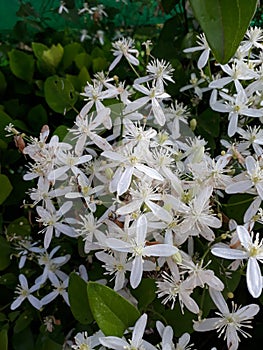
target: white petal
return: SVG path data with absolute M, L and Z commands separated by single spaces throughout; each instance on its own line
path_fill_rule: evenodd
M 103 337 L 99 338 L 101 344 L 106 347 L 111 349 L 122 350 L 126 348 L 129 348 L 129 345 L 126 340 L 113 336 L 109 336 L 107 337 Z
M 222 314 L 227 314 L 229 313 L 229 309 L 225 300 L 221 292 L 216 290 L 212 288 L 209 288 L 209 292 L 211 297 L 215 304 Z
M 238 235 L 238 237 L 243 247 L 246 247 L 244 248 L 248 249 L 252 242 L 251 236 L 250 235 L 246 228 L 243 226 L 237 226 L 236 230 Z
M 144 244 L 147 232 L 147 220 L 145 215 L 141 215 L 138 219 L 137 221 L 136 228 L 136 242 L 138 245 L 143 244 Z
M 246 274 L 246 278 L 248 289 L 250 293 L 254 298 L 258 298 L 261 294 L 262 290 L 262 277 L 260 268 L 256 258 L 250 257 L 248 260 L 248 262 Z
M 222 319 L 220 318 L 208 318 L 210 319 L 205 319 L 198 322 L 194 321 L 193 327 L 195 331 L 204 332 L 210 331 L 215 329 L 215 325 Z
M 177 253 L 178 252 L 178 248 L 168 244 L 158 244 L 154 245 L 146 246 L 143 250 L 143 255 L 148 256 L 158 256 L 156 257 L 163 256 L 171 256 Z
M 133 260 L 131 273 L 130 280 L 131 287 L 135 289 L 136 288 L 137 288 L 141 281 L 143 270 L 143 260 L 141 256 L 136 256 L 134 260 Z
M 127 191 L 131 183 L 132 176 L 134 171 L 134 168 L 132 167 L 127 167 L 124 171 L 118 183 L 117 188 L 117 192 L 118 196 L 120 196 Z
M 226 187 L 226 193 L 230 193 L 228 194 L 235 193 L 240 193 L 245 192 L 250 189 L 253 185 L 251 181 L 249 180 L 243 180 L 245 181 L 240 181 L 232 184 Z
M 20 306 L 21 304 L 26 298 L 22 296 L 19 296 L 18 298 L 14 300 L 10 307 L 11 310 L 14 310 Z
M 131 344 L 136 348 L 139 348 L 144 332 L 146 326 L 147 320 L 147 314 L 143 314 L 137 321 L 134 328 L 132 336 L 132 340 Z
M 215 247 L 211 249 L 212 254 L 213 254 L 219 257 L 233 260 L 238 259 L 246 259 L 248 255 L 247 256 L 247 252 L 236 249 L 216 247 Z
M 151 168 L 145 165 L 141 164 L 137 164 L 135 167 L 140 171 L 144 173 L 150 177 L 154 179 L 161 180 L 159 181 L 164 181 L 164 179 L 160 173 L 154 169 Z

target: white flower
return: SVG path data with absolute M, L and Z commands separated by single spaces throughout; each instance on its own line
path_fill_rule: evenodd
M 157 257 L 162 256 L 172 256 L 178 252 L 178 248 L 168 244 L 162 244 L 146 245 L 147 224 L 147 220 L 144 214 L 137 219 L 136 226 L 136 234 L 135 238 L 130 239 L 130 242 L 126 242 L 116 238 L 107 238 L 106 243 L 110 248 L 121 252 L 132 253 L 133 257 L 131 271 L 130 281 L 132 288 L 136 288 L 140 284 L 142 277 L 144 266 L 151 265 L 150 269 L 155 269 L 155 263 L 150 264 L 149 265 L 150 261 L 145 261 L 144 257 L 155 256 Z
M 128 114 L 134 112 L 138 110 L 144 106 L 147 106 L 149 102 L 151 105 L 151 109 L 153 113 L 154 117 L 158 124 L 162 126 L 165 124 L 166 120 L 165 115 L 163 109 L 160 104 L 159 101 L 160 100 L 166 99 L 170 97 L 170 95 L 159 89 L 153 84 L 151 88 L 147 88 L 144 86 L 138 84 L 134 84 L 133 87 L 138 91 L 142 93 L 146 96 L 139 98 L 132 102 L 128 104 L 124 110 L 124 114 Z
M 220 92 L 220 96 L 223 98 L 223 102 L 217 100 L 217 91 L 215 90 L 212 92 L 210 100 L 210 107 L 214 110 L 223 113 L 228 113 L 229 124 L 228 127 L 228 134 L 231 138 L 237 131 L 238 117 L 241 116 L 247 116 L 254 117 L 258 118 L 263 116 L 263 109 L 250 108 L 250 100 L 247 96 L 244 89 L 242 87 L 238 89 L 237 95 L 231 96 L 223 92 Z
M 251 127 L 249 126 L 248 125 L 247 130 L 245 130 L 241 128 L 237 128 L 237 133 L 241 135 L 242 138 L 247 141 L 242 141 L 240 145 L 246 148 L 247 149 L 252 145 L 253 148 L 257 156 L 261 156 L 263 152 L 263 148 L 260 146 L 263 145 L 263 131 L 261 127 L 262 126 L 255 126 Z
M 211 251 L 216 256 L 228 259 L 248 259 L 247 266 L 246 277 L 247 285 L 249 292 L 255 299 L 261 295 L 263 284 L 261 272 L 259 262 L 263 263 L 263 240 L 259 240 L 259 233 L 256 234 L 254 240 L 254 234 L 250 234 L 247 229 L 243 226 L 237 226 L 237 234 L 243 249 L 234 249 L 214 246 Z
M 156 322 L 156 327 L 159 333 L 162 338 L 161 347 L 162 350 L 190 350 L 192 346 L 192 344 L 188 345 L 188 344 L 190 340 L 190 336 L 188 333 L 184 333 L 178 340 L 176 346 L 173 342 L 173 330 L 171 326 L 165 326 L 159 321 Z
M 149 74 L 149 75 L 139 78 L 137 78 L 134 82 L 134 84 L 140 84 L 153 80 L 155 85 L 158 90 L 162 91 L 164 90 L 164 86 L 165 80 L 169 80 L 169 81 L 174 83 L 174 81 L 172 78 L 172 74 L 174 70 L 171 65 L 172 64 L 168 63 L 164 60 L 159 61 L 158 59 L 154 59 L 147 65 L 146 70 Z
M 44 284 L 48 278 L 52 283 L 52 279 L 53 281 L 55 276 L 59 278 L 63 281 L 67 279 L 69 277 L 62 271 L 60 271 L 60 267 L 69 261 L 70 257 L 69 253 L 63 256 L 53 258 L 54 254 L 60 249 L 60 246 L 55 246 L 57 247 L 53 248 L 49 255 L 48 252 L 47 252 L 40 254 L 38 261 L 39 266 L 44 265 L 44 270 L 42 274 L 36 279 L 35 283 L 38 284 Z
M 240 47 L 241 52 L 245 52 L 248 53 L 248 51 L 254 48 L 258 48 L 262 50 L 263 48 L 263 46 L 261 42 L 263 42 L 263 31 L 261 28 L 254 26 L 256 27 L 251 27 L 247 29 L 247 31 L 245 35 L 245 39 L 241 42 L 241 49 Z
M 28 299 L 28 300 L 35 308 L 39 310 L 42 306 L 40 301 L 34 296 L 31 294 L 40 288 L 40 285 L 38 284 L 33 285 L 30 289 L 28 286 L 28 283 L 26 278 L 23 274 L 19 274 L 19 279 L 20 285 L 17 286 L 16 289 L 15 293 L 19 295 L 13 302 L 10 307 L 12 311 L 19 307 L 24 300 Z
M 143 160 L 143 155 L 138 148 L 131 149 L 130 145 L 128 145 L 122 149 L 122 154 L 118 152 L 110 151 L 104 151 L 101 155 L 109 159 L 117 162 L 121 167 L 119 167 L 114 176 L 112 182 L 117 183 L 117 192 L 118 196 L 122 195 L 129 189 L 132 179 L 135 174 L 140 177 L 141 173 L 145 174 L 151 178 L 161 181 L 165 180 L 159 172 L 152 168 L 144 164 L 142 164 Z M 124 169 L 122 172 L 122 166 Z M 119 177 L 116 177 L 118 173 Z
M 246 166 L 247 170 L 247 174 L 242 173 L 235 178 L 233 178 L 238 180 L 226 187 L 226 192 L 229 193 L 243 193 L 249 191 L 254 187 L 256 190 L 262 201 L 263 199 L 263 171 L 260 164 L 258 160 L 255 160 L 252 156 L 248 156 L 245 161 Z
M 99 339 L 101 344 L 106 347 L 111 349 L 118 350 L 124 350 L 122 349 L 131 350 L 157 350 L 154 346 L 142 339 L 145 329 L 147 321 L 147 315 L 143 314 L 137 321 L 135 324 L 132 335 L 132 338 L 128 341 L 124 338 L 120 338 L 113 336 L 102 337 Z
M 42 223 L 46 227 L 39 232 L 45 233 L 44 242 L 44 248 L 47 249 L 51 242 L 53 235 L 54 230 L 55 232 L 55 236 L 58 237 L 62 233 L 70 237 L 74 237 L 75 231 L 73 227 L 62 222 L 63 220 L 63 216 L 72 208 L 73 202 L 67 201 L 62 205 L 57 212 L 53 205 L 46 209 L 40 206 L 35 207 L 40 218 L 36 220 Z M 70 218 L 64 220 L 65 223 Z
M 200 87 L 199 85 L 206 81 L 204 80 L 206 79 L 202 78 L 198 79 L 195 73 L 191 73 L 191 78 L 189 82 L 191 83 L 187 85 L 181 88 L 180 87 L 180 92 L 186 91 L 186 90 L 194 88 L 194 92 L 198 97 L 200 99 L 202 99 L 203 95 L 203 92 L 210 90 L 210 87 Z
M 94 350 L 99 344 L 100 346 L 100 340 L 98 339 L 104 335 L 101 331 L 99 331 L 97 332 L 91 336 L 90 335 L 89 337 L 87 332 L 76 333 L 78 334 L 74 337 L 75 345 L 72 345 L 71 348 L 75 350 Z
M 127 253 L 113 252 L 115 253 L 111 255 L 104 252 L 98 252 L 96 253 L 95 254 L 96 258 L 105 263 L 105 265 L 101 265 L 107 270 L 104 274 L 115 275 L 111 280 L 115 279 L 114 291 L 118 291 L 120 290 L 124 287 L 125 283 L 125 275 L 127 270 L 131 270 L 131 263 L 127 261 Z
M 178 227 L 178 232 L 180 236 L 182 241 L 179 243 L 181 244 L 187 239 L 189 235 L 193 236 L 197 236 L 201 235 L 209 241 L 213 241 L 215 237 L 214 233 L 210 227 L 217 228 L 221 227 L 221 221 L 211 213 L 210 205 L 209 204 L 212 193 L 212 187 L 206 187 L 200 191 L 188 204 L 181 203 L 180 211 L 184 219 L 182 223 Z
M 62 12 L 69 13 L 69 11 L 67 7 L 65 5 L 67 4 L 63 1 L 60 1 L 60 5 L 58 11 L 59 15 L 60 14 L 64 13 Z
M 165 303 L 172 302 L 170 307 L 172 311 L 177 300 L 178 299 L 181 309 L 182 313 L 184 313 L 184 306 L 193 313 L 198 314 L 199 312 L 199 308 L 197 304 L 194 299 L 189 296 L 192 292 L 192 289 L 190 289 L 185 285 L 184 280 L 181 280 L 178 269 L 176 269 L 175 265 L 173 270 L 170 275 L 164 271 L 162 275 L 163 281 L 157 281 L 156 283 L 158 288 L 156 292 L 158 296 L 158 298 L 165 297 L 162 301 L 162 304 L 167 304 Z
M 197 36 L 197 42 L 198 46 L 190 48 L 184 49 L 183 52 L 188 53 L 199 51 L 203 51 L 198 60 L 197 65 L 199 69 L 202 69 L 207 64 L 209 57 L 210 52 L 211 50 L 207 42 L 206 38 L 204 34 L 201 34 Z
M 68 278 L 63 281 L 59 281 L 59 280 L 56 275 L 53 275 L 51 278 L 52 282 L 52 286 L 54 287 L 53 291 L 51 292 L 41 299 L 41 304 L 44 305 L 48 304 L 52 301 L 59 295 L 61 295 L 67 304 L 69 306 L 70 306 L 69 301 L 68 294 L 66 290 L 66 289 L 68 286 L 69 278 Z
M 211 82 L 209 85 L 210 88 L 223 88 L 223 87 L 231 82 L 234 82 L 237 91 L 241 91 L 239 90 L 244 88 L 242 86 L 239 80 L 250 80 L 258 77 L 258 74 L 249 68 L 248 64 L 247 64 L 243 61 L 239 60 L 241 61 L 236 61 L 232 64 L 231 68 L 228 64 L 222 65 L 220 65 L 223 71 L 227 74 L 228 74 L 228 77 L 225 77 L 217 79 Z
M 110 71 L 115 68 L 115 67 L 120 61 L 123 56 L 127 59 L 130 64 L 135 65 L 139 65 L 139 60 L 136 58 L 139 54 L 138 50 L 133 48 L 134 41 L 131 39 L 122 38 L 112 44 L 113 48 L 113 55 L 116 56 L 116 57 L 109 67 L 109 71 Z M 136 57 L 133 56 L 134 55 L 134 53 Z
M 225 335 L 224 337 L 227 341 L 228 350 L 237 350 L 240 342 L 238 332 L 242 334 L 245 338 L 251 336 L 240 327 L 253 328 L 250 324 L 253 317 L 258 313 L 260 309 L 258 305 L 254 304 L 250 304 L 246 306 L 239 308 L 235 305 L 233 305 L 232 313 L 230 312 L 228 306 L 221 293 L 215 290 L 210 289 L 210 294 L 212 299 L 220 312 L 217 313 L 218 317 L 211 318 L 202 320 L 194 323 L 194 331 L 204 332 L 209 331 L 214 329 L 218 332 L 220 337 L 225 331 Z

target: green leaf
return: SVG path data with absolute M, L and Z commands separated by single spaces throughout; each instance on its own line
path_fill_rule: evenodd
M 52 45 L 50 49 L 45 50 L 42 55 L 42 60 L 44 61 L 50 66 L 54 68 L 57 68 L 62 59 L 64 51 L 63 47 L 59 44 L 55 45 Z
M 74 106 L 74 105 L 77 100 L 77 96 L 74 89 L 73 85 L 69 81 L 64 78 L 61 78 L 55 75 L 46 79 L 44 86 L 44 92 L 46 101 L 49 106 L 53 110 L 58 113 L 64 113 Z
M 35 55 L 37 59 L 41 60 L 43 55 L 44 51 L 48 50 L 48 47 L 45 45 L 41 43 L 39 43 L 33 42 L 32 44 L 32 48 Z
M 71 273 L 70 276 L 68 288 L 68 292 L 71 309 L 72 313 L 76 320 L 83 324 L 88 324 L 93 321 L 93 317 L 90 309 L 89 302 L 87 294 L 87 284 L 79 275 L 75 273 Z
M 25 217 L 19 217 L 13 221 L 8 225 L 7 230 L 8 235 L 12 235 L 15 234 L 23 237 L 30 236 L 31 231 L 31 227 L 29 222 L 27 218 Z
M 3 285 L 8 286 L 6 287 L 12 288 L 16 286 L 17 284 L 17 276 L 15 274 L 11 273 L 7 273 L 0 276 L 0 284 Z
M 138 305 L 139 309 L 145 309 L 150 303 L 154 301 L 156 297 L 156 292 L 155 294 L 156 288 L 156 284 L 154 279 L 146 278 L 148 279 L 142 279 L 141 283 L 140 284 L 136 289 L 132 291 L 132 295 L 138 300 Z
M 92 60 L 92 68 L 94 73 L 99 71 L 103 71 L 103 70 L 107 69 L 108 65 L 108 63 L 106 59 L 107 58 L 101 57 L 97 57 Z
M 122 336 L 124 331 L 129 327 L 133 325 L 140 316 L 139 311 L 129 302 L 117 293 L 108 287 L 95 282 L 88 282 L 87 289 L 90 307 L 94 317 L 98 325 L 102 331 L 106 336 L 108 335 L 120 337 Z
M 21 314 L 18 318 L 15 323 L 14 329 L 14 333 L 18 333 L 22 331 L 28 326 L 29 326 L 34 317 L 32 315 L 29 310 L 28 312 L 27 310 L 22 313 Z
M 58 136 L 60 141 L 63 141 L 67 134 L 69 133 L 68 129 L 69 128 L 64 125 L 59 125 L 55 130 L 53 134 L 53 135 L 57 135 Z
M 10 263 L 10 260 L 11 248 L 8 242 L 1 236 L 0 237 L 0 253 L 1 251 L 0 258 L 0 271 L 1 271 L 8 267 Z
M 10 123 L 13 123 L 13 119 L 6 113 L 2 110 L 0 108 L 0 138 L 4 140 L 8 139 L 6 137 L 7 132 L 4 130 L 6 126 Z
M 1 95 L 5 92 L 7 85 L 7 83 L 4 75 L 0 70 L 0 95 Z
M 3 350 L 8 350 L 8 330 L 6 329 L 2 329 L 0 332 L 0 349 Z
M 34 126 L 34 130 L 41 130 L 42 126 L 48 123 L 48 118 L 47 113 L 44 107 L 40 104 L 39 104 L 30 109 L 30 110 L 27 116 L 27 120 L 29 125 L 33 125 Z
M 12 49 L 8 54 L 10 62 L 10 68 L 13 74 L 17 77 L 28 82 L 31 82 L 33 77 L 34 71 L 34 58 L 30 55 L 18 50 L 14 49 Z
M 36 350 L 34 346 L 34 338 L 31 329 L 28 327 L 22 331 L 13 335 L 13 337 L 12 341 L 14 350 Z
M 0 205 L 4 202 L 11 192 L 13 188 L 13 187 L 9 180 L 7 176 L 3 174 L 0 174 L 0 189 L 1 187 L 0 196 Z
M 91 56 L 84 52 L 79 54 L 75 57 L 75 63 L 78 69 L 81 69 L 83 67 L 87 67 L 85 68 L 89 69 L 92 63 L 92 59 Z
M 84 52 L 84 48 L 82 47 L 80 43 L 75 42 L 69 44 L 64 47 L 64 53 L 62 61 L 62 65 L 64 69 L 68 68 L 73 62 L 76 56 L 79 54 Z
M 216 59 L 219 63 L 224 64 L 228 62 L 230 58 L 234 55 L 243 37 L 256 10 L 257 0 L 209 0 L 190 0 L 190 3 L 196 18 L 205 34 L 210 47 Z

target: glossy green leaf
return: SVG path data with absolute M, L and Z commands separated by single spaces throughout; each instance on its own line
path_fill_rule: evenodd
M 9 180 L 7 176 L 3 174 L 0 174 L 0 189 L 1 187 L 0 196 L 0 205 L 4 202 L 11 192 L 13 188 L 13 187 Z
M 10 260 L 11 248 L 9 244 L 3 237 L 4 236 L 0 236 L 0 253 L 1 251 L 0 258 L 0 271 L 1 271 L 8 267 L 10 263 Z
M 16 50 L 18 49 L 12 49 L 8 54 L 10 62 L 10 68 L 13 74 L 17 77 L 28 82 L 31 82 L 33 77 L 34 71 L 34 58 L 30 55 L 22 51 Z
M 64 78 L 61 78 L 55 75 L 46 79 L 44 86 L 44 92 L 46 101 L 51 109 L 52 109 L 56 112 L 60 113 L 64 113 L 71 108 L 72 108 L 77 100 L 77 96 L 74 89 L 73 85 L 69 81 Z
M 2 329 L 0 332 L 0 349 L 3 350 L 8 350 L 8 330 L 6 329 Z
M 216 59 L 219 63 L 224 64 L 228 62 L 230 58 L 234 55 L 243 37 L 256 10 L 257 0 L 209 0 L 190 0 L 191 6 L 193 10 L 194 14 L 206 36 L 207 40 Z
M 75 273 L 71 273 L 70 276 L 68 288 L 68 292 L 71 309 L 72 313 L 76 320 L 83 324 L 88 324 L 93 321 L 93 317 L 90 309 L 89 302 L 87 294 L 87 284 L 79 275 Z
M 129 302 L 117 293 L 108 287 L 95 282 L 88 282 L 87 289 L 90 307 L 94 317 L 98 325 L 102 331 L 105 335 L 109 335 L 121 337 L 124 331 L 129 327 L 133 325 L 140 316 L 139 311 Z
M 156 284 L 154 279 L 149 278 L 142 279 L 141 283 L 140 284 L 136 289 L 132 291 L 132 295 L 138 300 L 138 305 L 139 309 L 145 309 L 149 304 L 155 300 L 156 296 Z

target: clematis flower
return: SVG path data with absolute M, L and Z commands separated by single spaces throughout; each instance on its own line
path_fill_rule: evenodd
M 163 109 L 160 104 L 159 100 L 170 98 L 170 95 L 164 92 L 164 90 L 160 89 L 156 86 L 155 86 L 153 82 L 152 87 L 147 88 L 144 86 L 138 84 L 134 84 L 132 87 L 146 96 L 139 98 L 132 102 L 128 104 L 124 110 L 124 114 L 128 114 L 136 111 L 143 107 L 148 105 L 150 102 L 152 112 L 157 123 L 162 126 L 166 123 L 166 118 Z
M 19 307 L 24 300 L 28 299 L 28 300 L 35 308 L 39 310 L 42 306 L 40 301 L 34 296 L 31 294 L 40 288 L 40 284 L 36 284 L 34 285 L 30 288 L 28 287 L 28 283 L 26 278 L 23 274 L 19 274 L 19 279 L 20 285 L 17 286 L 15 293 L 17 293 L 19 296 L 15 299 L 11 305 L 11 310 L 14 310 Z
M 146 341 L 142 339 L 145 329 L 147 321 L 147 315 L 143 314 L 137 321 L 134 327 L 134 329 L 132 335 L 132 339 L 128 341 L 124 338 L 120 338 L 115 336 L 100 337 L 99 339 L 101 344 L 106 347 L 111 349 L 118 350 L 124 350 L 122 349 L 131 350 L 137 350 L 141 349 L 148 350 L 156 350 L 156 348 L 152 345 Z
M 263 240 L 259 240 L 259 233 L 257 233 L 254 240 L 254 234 L 250 234 L 247 229 L 243 226 L 237 226 L 237 232 L 239 240 L 243 249 L 233 249 L 226 247 L 222 247 L 215 245 L 212 249 L 212 254 L 216 255 L 216 256 L 228 259 L 248 259 L 246 275 L 247 286 L 250 293 L 254 298 L 260 297 L 262 290 L 263 284 L 261 272 L 260 267 L 258 262 L 263 262 Z
M 112 44 L 113 48 L 113 55 L 116 56 L 116 57 L 109 67 L 109 71 L 113 70 L 115 67 L 120 61 L 123 56 L 127 59 L 130 64 L 135 65 L 139 65 L 139 60 L 136 58 L 139 54 L 138 50 L 133 48 L 134 41 L 131 39 L 121 38 Z M 136 57 L 133 56 L 134 55 L 134 53 Z
M 253 328 L 250 324 L 254 316 L 258 313 L 260 309 L 258 305 L 254 304 L 250 304 L 246 306 L 238 308 L 236 305 L 233 305 L 232 313 L 229 309 L 227 304 L 225 300 L 220 292 L 210 288 L 210 295 L 215 304 L 220 312 L 216 313 L 219 317 L 210 318 L 195 322 L 193 327 L 195 331 L 202 332 L 210 331 L 214 329 L 218 332 L 220 337 L 225 331 L 224 340 L 225 338 L 227 342 L 228 350 L 237 350 L 239 345 L 240 340 L 238 334 L 239 333 L 246 337 L 250 336 L 247 332 L 240 328 L 242 327 Z
M 201 34 L 197 36 L 197 42 L 198 46 L 189 48 L 183 50 L 184 53 L 190 53 L 198 51 L 203 51 L 200 56 L 197 63 L 198 68 L 200 69 L 204 68 L 208 61 L 211 49 L 210 48 L 204 34 Z
M 151 270 L 155 269 L 155 264 L 149 261 L 145 261 L 144 257 L 155 256 L 171 256 L 177 253 L 179 249 L 172 245 L 166 244 L 162 244 L 146 245 L 147 223 L 146 215 L 142 214 L 138 219 L 136 223 L 136 236 L 129 241 L 131 242 L 125 242 L 119 239 L 114 238 L 110 238 L 106 239 L 106 243 L 108 247 L 117 251 L 122 252 L 132 253 L 133 257 L 131 271 L 130 281 L 132 288 L 136 288 L 140 284 L 144 268 L 144 265 L 149 265 Z

